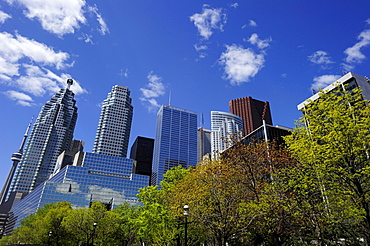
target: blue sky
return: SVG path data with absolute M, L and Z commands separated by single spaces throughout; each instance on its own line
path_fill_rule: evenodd
M 112 0 L 108 1 L 96 0 L 2 0 L 0 4 L 0 125 L 0 187 L 4 182 L 11 165 L 10 157 L 18 148 L 25 130 L 33 115 L 37 117 L 40 108 L 60 87 L 64 87 L 67 78 L 73 78 L 76 82 L 72 88 L 75 92 L 79 114 L 74 138 L 86 141 L 85 150 L 91 152 L 99 117 L 101 102 L 105 99 L 112 86 L 117 84 L 129 87 L 134 104 L 134 116 L 131 134 L 130 146 L 137 136 L 154 137 L 156 112 L 160 104 L 167 104 L 204 114 L 205 128 L 210 128 L 210 110 L 228 111 L 228 100 L 247 96 L 270 102 L 274 125 L 294 127 L 294 121 L 301 116 L 295 107 L 311 95 L 311 88 L 323 87 L 342 75 L 344 70 L 370 77 L 369 65 L 370 47 L 370 2 L 362 0 L 310 0 L 211 1 L 167 0 Z

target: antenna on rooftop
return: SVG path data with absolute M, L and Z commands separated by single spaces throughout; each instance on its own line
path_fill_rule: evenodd
M 201 116 L 201 126 L 200 126 L 203 130 L 204 126 L 204 113 L 202 113 Z
M 171 92 L 173 91 L 170 91 L 169 94 L 169 104 L 167 105 L 171 106 Z

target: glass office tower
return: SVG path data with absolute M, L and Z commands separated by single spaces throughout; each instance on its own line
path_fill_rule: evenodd
M 133 107 L 131 104 L 132 100 L 130 96 L 130 92 L 128 88 L 123 86 L 115 85 L 110 93 L 109 92 L 107 98 L 103 102 L 100 117 L 93 148 L 93 153 L 94 153 L 119 157 L 126 157 L 127 153 L 130 134 L 133 112 Z
M 17 192 L 29 193 L 39 185 L 50 177 L 53 172 L 57 158 L 62 151 L 70 149 L 73 139 L 73 135 L 77 119 L 77 111 L 76 102 L 74 98 L 74 93 L 70 90 L 70 86 L 74 83 L 72 79 L 67 79 L 67 88 L 62 89 L 43 106 L 34 124 L 21 160 L 16 171 L 8 193 Z
M 132 168 L 134 160 L 125 158 L 109 156 L 86 152 L 78 152 L 72 165 L 67 165 L 47 181 L 43 183 L 12 208 L 11 214 L 5 230 L 6 235 L 10 234 L 12 230 L 20 225 L 21 219 L 35 212 L 46 204 L 64 201 L 70 202 L 73 208 L 84 207 L 89 207 L 90 203 L 97 201 L 107 205 L 112 208 L 125 202 L 135 205 L 139 204 L 137 195 L 139 189 L 149 185 L 149 176 L 132 174 Z
M 197 113 L 187 110 L 165 105 L 163 105 L 159 110 L 157 114 L 156 131 L 153 160 L 151 185 L 158 185 L 163 178 L 164 173 L 171 168 L 180 165 L 186 168 L 190 166 L 195 166 L 197 162 Z

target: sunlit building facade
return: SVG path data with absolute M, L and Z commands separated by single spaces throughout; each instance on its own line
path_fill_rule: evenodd
M 17 168 L 9 190 L 8 195 L 12 192 L 18 192 L 29 193 L 43 182 L 48 179 L 53 172 L 57 158 L 62 151 L 70 149 L 72 144 L 74 131 L 77 119 L 77 111 L 76 102 L 74 98 L 74 93 L 69 89 L 74 80 L 70 79 L 67 81 L 68 87 L 62 89 L 43 106 L 33 126 L 20 162 Z
M 128 88 L 116 84 L 103 102 L 94 144 L 92 153 L 94 153 L 119 157 L 126 157 L 127 155 L 133 112 L 132 100 L 130 96 L 130 92 Z
M 356 74 L 351 72 L 348 72 L 343 76 L 326 87 L 323 90 L 324 93 L 329 93 L 335 91 L 335 89 L 339 86 L 344 90 L 350 91 L 354 89 L 355 88 L 360 88 L 362 91 L 363 98 L 366 100 L 370 100 L 370 79 L 367 78 Z M 316 93 L 306 100 L 297 106 L 298 110 L 301 110 L 312 101 L 316 100 L 320 97 L 320 93 Z
M 163 178 L 163 174 L 169 169 L 180 165 L 186 168 L 190 166 L 195 166 L 197 162 L 197 113 L 195 112 L 166 105 L 163 105 L 159 110 L 157 114 L 156 133 L 153 158 L 152 173 L 151 185 L 158 185 Z
M 212 142 L 211 146 L 212 154 L 215 157 L 224 150 L 231 146 L 235 140 L 241 139 L 243 130 L 243 123 L 242 118 L 236 115 L 230 113 L 218 111 L 211 111 L 211 128 L 212 134 L 211 136 Z
M 273 125 L 269 102 L 265 101 L 256 100 L 251 97 L 244 97 L 242 98 L 234 99 L 229 101 L 229 109 L 230 113 L 237 115 L 243 119 L 244 136 L 246 136 L 250 133 L 258 128 L 263 125 L 264 120 L 266 124 Z

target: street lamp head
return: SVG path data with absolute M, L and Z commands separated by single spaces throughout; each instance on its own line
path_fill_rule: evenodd
M 184 210 L 184 214 L 183 212 L 184 216 L 188 216 L 189 208 L 188 204 L 187 206 L 186 204 L 183 208 Z
M 93 224 L 94 228 L 98 225 L 97 224 L 96 222 Z
M 52 231 L 49 231 L 48 235 L 49 237 L 52 236 Z

